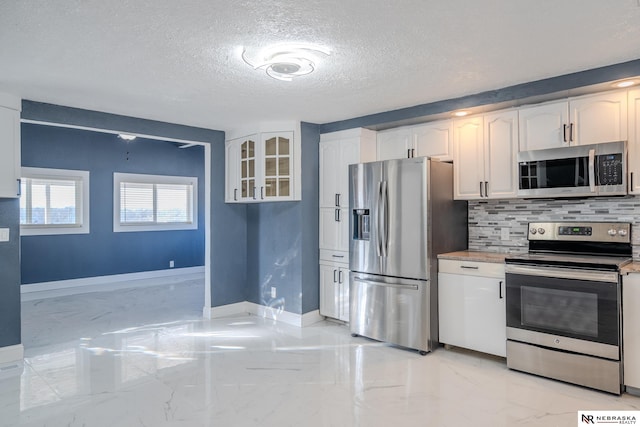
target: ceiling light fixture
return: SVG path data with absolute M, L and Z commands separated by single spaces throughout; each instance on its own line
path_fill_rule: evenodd
M 469 114 L 469 112 L 468 111 L 460 110 L 462 111 L 457 111 L 453 113 L 454 116 L 459 117 L 463 117 Z
M 136 139 L 136 137 L 135 135 L 127 134 L 118 134 L 118 137 L 126 141 L 132 141 Z
M 634 80 L 623 80 L 614 83 L 611 85 L 617 88 L 623 88 L 632 86 L 638 83 Z
M 330 55 L 331 51 L 324 47 L 315 45 L 297 44 L 284 44 L 263 49 L 259 54 L 255 56 L 256 60 L 252 61 L 247 58 L 247 50 L 243 48 L 241 55 L 244 62 L 256 70 L 260 69 L 265 70 L 266 74 L 275 79 L 283 81 L 291 81 L 296 77 L 309 74 L 315 70 L 317 62 L 325 56 Z

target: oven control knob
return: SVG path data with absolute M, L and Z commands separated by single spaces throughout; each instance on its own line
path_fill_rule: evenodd
M 534 228 L 532 228 L 528 231 L 530 231 L 530 234 L 536 234 L 537 232 L 538 231 Z
M 617 230 L 613 229 L 609 229 L 608 231 L 608 235 L 610 236 L 614 236 L 618 233 Z
M 618 230 L 618 235 L 621 236 L 626 236 L 627 234 L 627 230 L 623 229 L 619 229 L 621 230 Z
M 541 235 L 545 233 L 545 229 L 543 228 L 538 228 L 538 233 L 541 234 Z

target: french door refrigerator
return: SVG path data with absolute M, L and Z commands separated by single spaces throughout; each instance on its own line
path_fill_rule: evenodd
M 437 254 L 467 248 L 467 202 L 453 200 L 453 164 L 422 157 L 349 165 L 350 259 L 350 330 L 354 337 L 358 335 L 420 351 L 423 355 L 433 350 L 438 343 L 437 280 Z

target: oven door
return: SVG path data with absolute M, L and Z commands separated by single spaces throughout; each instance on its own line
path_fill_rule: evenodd
M 619 360 L 620 325 L 619 274 L 615 272 L 608 272 L 556 267 L 517 265 L 506 265 L 506 299 L 507 339 L 524 342 L 551 348 Z

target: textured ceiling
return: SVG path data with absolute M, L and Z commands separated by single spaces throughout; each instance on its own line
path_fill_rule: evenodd
M 640 58 L 640 0 L 480 0 L 263 0 L 259 1 L 201 0 L 0 0 L 0 89 L 31 100 L 227 131 L 260 121 L 291 120 L 325 123 L 451 98 Z M 317 66 L 316 72 L 289 82 L 275 80 L 247 66 L 240 58 L 239 47 L 254 49 L 281 42 L 309 42 L 329 47 L 333 53 Z

